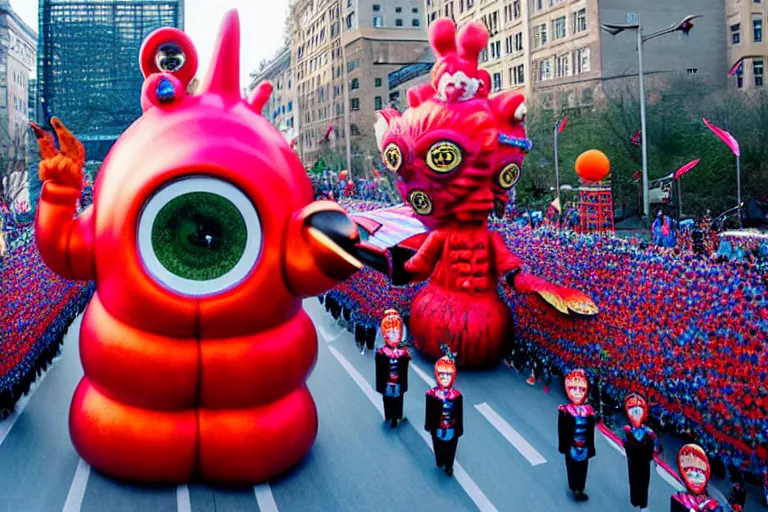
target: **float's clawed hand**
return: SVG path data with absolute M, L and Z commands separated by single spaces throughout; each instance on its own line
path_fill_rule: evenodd
M 520 293 L 535 293 L 542 297 L 546 302 L 564 314 L 569 314 L 569 311 L 583 315 L 593 315 L 597 314 L 599 310 L 593 301 L 583 293 L 572 289 L 559 286 L 537 277 L 523 272 L 522 272 L 507 275 L 507 283 Z
M 34 123 L 30 123 L 39 145 L 42 158 L 39 169 L 40 178 L 43 183 L 49 181 L 60 186 L 74 188 L 80 190 L 83 185 L 83 167 L 85 160 L 85 152 L 82 144 L 63 124 L 58 118 L 53 117 L 51 123 L 56 131 L 61 148 L 57 150 L 52 134 L 43 130 L 40 126 Z

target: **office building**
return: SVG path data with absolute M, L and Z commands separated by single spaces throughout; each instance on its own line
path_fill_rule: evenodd
M 102 0 L 95 2 L 88 0 L 40 0 L 39 18 L 40 36 L 38 59 L 38 84 L 43 116 L 47 122 L 51 115 L 57 115 L 82 140 L 89 160 L 102 160 L 118 136 L 141 115 L 139 94 L 143 81 L 138 62 L 140 44 L 149 32 L 162 26 L 183 27 L 184 11 L 184 0 Z
M 750 90 L 765 87 L 765 67 L 768 60 L 768 43 L 765 32 L 765 25 L 768 20 L 768 2 L 761 0 L 725 0 L 726 20 L 726 31 L 729 65 L 734 66 L 735 70 L 730 82 L 731 87 Z
M 370 168 L 372 159 L 377 157 L 373 129 L 375 111 L 401 101 L 403 81 L 390 82 L 390 75 L 410 65 L 427 62 L 432 58 L 429 52 L 425 27 L 423 0 L 297 0 L 293 6 L 288 22 L 291 35 L 291 62 L 296 98 L 293 110 L 295 125 L 298 134 L 297 149 L 307 165 L 312 165 L 325 145 L 344 152 L 348 125 L 354 173 Z M 418 74 L 410 79 L 414 80 L 423 79 L 424 75 Z
M 290 143 L 296 136 L 294 125 L 294 111 L 295 91 L 291 74 L 291 51 L 286 48 L 279 52 L 277 56 L 269 62 L 259 71 L 251 74 L 252 81 L 249 86 L 249 91 L 256 87 L 260 83 L 268 81 L 273 85 L 273 92 L 263 111 L 263 115 L 276 126 Z
M 33 28 L 26 25 L 14 11 L 8 0 L 0 0 L 0 179 L 0 202 L 6 201 L 10 204 L 28 202 L 27 179 L 27 149 L 30 143 L 28 129 L 29 118 L 30 78 L 34 74 L 37 50 L 37 34 Z
M 483 66 L 492 74 L 492 90 L 519 90 L 546 108 L 568 108 L 591 107 L 611 88 L 637 82 L 638 64 L 636 31 L 627 30 L 614 36 L 600 29 L 600 23 L 628 24 L 639 18 L 645 35 L 668 27 L 689 15 L 702 14 L 688 35 L 678 32 L 647 41 L 644 46 L 644 72 L 649 83 L 675 75 L 690 76 L 716 88 L 725 86 L 728 68 L 725 41 L 722 36 L 725 23 L 724 0 L 590 0 L 426 0 L 428 23 L 448 15 L 461 24 L 473 19 L 483 20 L 491 35 L 489 46 L 482 56 Z

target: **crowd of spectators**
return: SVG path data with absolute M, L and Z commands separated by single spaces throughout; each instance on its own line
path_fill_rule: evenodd
M 0 261 L 0 376 L 0 420 L 11 413 L 16 402 L 29 388 L 41 371 L 45 370 L 56 354 L 70 324 L 82 312 L 92 293 L 92 286 L 84 283 L 64 280 L 50 271 L 41 258 L 36 244 L 31 216 L 13 215 L 8 208 L 0 208 L 7 253 Z M 90 204 L 91 188 L 90 182 L 86 182 L 86 188 L 81 200 L 83 204 Z

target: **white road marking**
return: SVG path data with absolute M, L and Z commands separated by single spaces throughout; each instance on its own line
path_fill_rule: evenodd
M 260 512 L 278 512 L 278 508 L 269 484 L 267 483 L 254 486 L 254 492 Z
M 508 442 L 534 466 L 547 463 L 547 461 L 532 445 L 499 415 L 491 406 L 486 403 L 482 403 L 474 406 Z
M 339 333 L 334 336 L 327 332 L 324 328 L 317 324 L 315 324 L 318 334 L 329 344 L 333 342 L 346 332 L 343 328 Z
M 602 436 L 610 446 L 620 453 L 622 456 L 626 456 L 626 453 L 624 447 L 618 444 L 612 439 L 608 436 L 606 435 L 602 432 L 599 432 Z
M 192 512 L 191 503 L 189 489 L 187 485 L 179 485 L 176 490 L 177 508 L 177 512 Z
M 431 387 L 436 387 L 437 385 L 435 379 L 431 377 L 414 363 L 412 361 L 410 365 L 419 377 Z
M 662 467 L 657 465 L 656 466 L 656 472 L 660 477 L 677 491 L 682 491 L 685 489 L 684 485 L 680 483 L 677 479 Z
M 459 484 L 481 512 L 492 512 L 498 510 L 457 461 L 454 465 L 454 477 Z M 376 407 L 383 419 L 384 416 L 383 404 L 380 397 L 363 377 L 341 353 L 332 346 L 327 347 L 369 400 Z M 425 432 L 418 428 L 414 427 L 428 446 L 430 450 L 433 450 L 431 437 Z
M 14 411 L 6 420 L 0 423 L 0 446 L 2 444 L 30 401 L 33 394 L 40 386 L 43 381 L 53 368 L 54 364 L 63 356 L 59 355 L 48 365 L 48 369 L 30 386 L 30 389 L 26 395 L 22 396 L 20 400 L 16 403 Z
M 62 512 L 79 512 L 81 509 L 90 473 L 90 466 L 83 460 L 79 458 L 78 463 Z

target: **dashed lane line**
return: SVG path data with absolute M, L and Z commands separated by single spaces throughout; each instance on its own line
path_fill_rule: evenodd
M 78 463 L 62 512 L 79 512 L 81 509 L 86 489 L 90 474 L 90 467 L 83 459 L 79 459 Z

